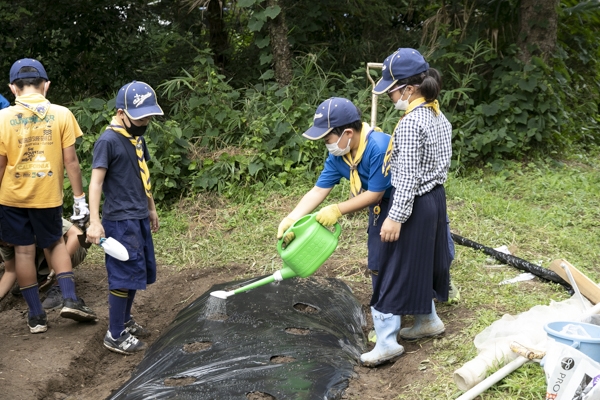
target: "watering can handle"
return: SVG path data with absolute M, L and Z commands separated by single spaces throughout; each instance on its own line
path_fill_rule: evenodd
M 337 238 L 338 238 L 341 232 L 341 225 L 338 223 L 337 222 L 334 226 L 335 228 L 335 232 L 333 232 L 334 237 Z
M 335 227 L 335 231 L 332 233 L 335 238 L 337 239 L 341 233 L 341 226 L 340 224 L 336 222 L 333 226 Z M 311 219 L 312 219 L 316 220 L 316 217 L 317 213 L 313 213 L 312 215 L 311 213 Z
M 278 252 L 281 253 L 285 235 L 293 229 L 293 225 L 288 228 L 284 234 L 281 239 L 278 240 L 277 247 Z M 332 234 L 336 239 L 340 236 L 341 232 L 341 225 L 338 223 L 334 224 L 335 230 Z M 309 214 L 311 219 L 317 220 L 316 219 L 316 213 L 312 213 L 314 214 Z

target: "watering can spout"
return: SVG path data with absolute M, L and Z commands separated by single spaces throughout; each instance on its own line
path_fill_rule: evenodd
M 225 299 L 230 296 L 244 292 L 273 282 L 279 282 L 286 279 L 296 276 L 296 273 L 288 267 L 284 266 L 281 270 L 277 271 L 271 275 L 257 281 L 253 282 L 249 284 L 228 292 L 224 291 L 214 291 L 209 294 L 218 298 Z

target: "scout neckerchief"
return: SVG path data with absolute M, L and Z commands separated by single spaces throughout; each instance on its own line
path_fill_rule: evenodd
M 423 106 L 424 107 L 432 108 L 436 116 L 440 114 L 440 110 L 438 101 L 436 99 L 432 102 L 426 102 L 424 98 L 421 97 L 414 100 L 410 103 L 408 108 L 404 114 L 400 119 L 395 127 L 393 132 L 385 154 L 382 169 L 382 173 L 386 176 L 388 175 L 391 165 L 391 159 L 393 148 L 393 141 L 396 130 L 400 124 L 401 120 L 408 114 L 412 111 Z
M 43 120 L 46 116 L 49 110 L 51 103 L 40 93 L 30 93 L 16 97 L 15 103 L 24 107 L 36 115 L 39 119 Z
M 361 130 L 360 143 L 354 159 L 352 158 L 351 151 L 342 157 L 344 161 L 350 168 L 350 188 L 352 196 L 356 196 L 361 193 L 362 186 L 359 175 L 357 169 L 367 145 L 368 138 L 372 130 L 368 124 L 363 122 Z
M 143 183 L 147 197 L 152 198 L 150 177 L 149 170 L 144 157 L 142 137 L 140 135 L 136 138 L 132 136 L 120 125 L 118 120 L 114 116 L 109 127 L 114 131 L 122 135 L 128 139 L 135 148 L 138 164 L 139 166 L 141 179 Z

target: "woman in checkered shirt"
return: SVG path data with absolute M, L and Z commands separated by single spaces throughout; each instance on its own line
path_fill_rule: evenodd
M 394 130 L 382 169 L 384 175 L 391 173 L 393 190 L 389 208 L 380 233 L 382 241 L 388 244 L 384 254 L 379 255 L 381 259 L 377 282 L 371 302 L 371 308 L 377 339 L 375 349 L 360 356 L 365 365 L 375 365 L 401 355 L 404 348 L 397 343 L 396 336 L 409 340 L 438 335 L 445 331 L 444 324 L 437 315 L 432 297 L 444 302 L 448 300 L 450 255 L 448 243 L 446 200 L 443 184 L 446 180 L 451 158 L 451 139 L 452 127 L 440 110 L 437 100 L 441 87 L 441 79 L 437 70 L 431 68 L 418 51 L 408 48 L 400 48 L 384 60 L 381 79 L 376 85 L 372 93 L 379 94 L 387 93 L 397 109 L 405 111 Z M 409 328 L 401 328 L 401 315 L 414 315 L 414 325 Z

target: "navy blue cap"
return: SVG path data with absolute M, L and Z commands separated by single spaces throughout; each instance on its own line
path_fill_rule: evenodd
M 382 70 L 382 77 L 377 83 L 372 91 L 375 94 L 379 95 L 386 92 L 398 81 L 418 74 L 429 70 L 429 65 L 417 50 L 410 48 L 400 48 L 384 60 Z
M 122 109 L 131 119 L 136 120 L 155 115 L 164 115 L 163 111 L 159 105 L 158 105 L 155 92 L 150 85 L 143 82 L 132 81 L 121 88 L 117 94 L 115 106 L 117 110 Z
M 335 128 L 347 125 L 356 121 L 360 121 L 361 117 L 357 107 L 348 99 L 336 97 L 332 97 L 319 105 L 315 112 L 313 125 L 307 131 L 303 133 L 303 136 L 312 140 L 317 140 L 323 138 Z
M 36 78 L 42 78 L 48 81 L 48 77 L 44 67 L 40 62 L 34 59 L 29 59 L 21 59 L 15 62 L 12 66 L 10 70 L 9 81 L 11 84 L 15 81 L 19 79 Z M 24 72 L 20 72 L 20 70 L 25 67 L 30 67 L 35 68 L 35 71 Z

